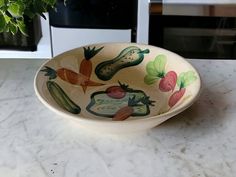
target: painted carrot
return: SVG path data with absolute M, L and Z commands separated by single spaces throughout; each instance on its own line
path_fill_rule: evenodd
M 63 68 L 57 69 L 59 70 L 54 70 L 53 68 L 46 66 L 45 65 L 45 69 L 40 70 L 43 72 L 46 72 L 45 76 L 49 76 L 49 80 L 54 79 L 57 77 L 58 77 L 63 80 L 69 83 L 74 85 L 87 86 L 100 86 L 105 84 L 103 84 L 92 81 L 86 76 L 80 73 L 77 73 L 69 69 Z
M 89 47 L 85 48 L 84 46 L 83 50 L 84 48 L 84 57 L 85 57 L 81 62 L 79 68 L 79 72 L 85 76 L 89 78 L 91 77 L 92 69 L 92 65 L 91 58 L 93 57 L 105 47 L 101 47 L 97 49 L 95 48 L 97 47 L 93 47 L 92 49 Z M 83 91 L 86 92 L 87 87 L 86 85 L 82 85 Z
M 149 97 L 144 97 L 137 99 L 136 99 L 134 95 L 132 98 L 129 98 L 128 103 L 128 105 L 121 108 L 116 112 L 112 119 L 114 121 L 122 121 L 130 117 L 134 112 L 134 108 L 132 107 L 137 106 L 140 104 L 148 105 L 153 106 L 155 105 L 152 103 L 156 102 L 154 101 L 149 100 Z
M 129 106 L 125 106 L 125 107 L 120 108 L 116 113 L 112 119 L 114 121 L 121 121 L 126 119 L 132 115 L 134 111 L 133 107 Z

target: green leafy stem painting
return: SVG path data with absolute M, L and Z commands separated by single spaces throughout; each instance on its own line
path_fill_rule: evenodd
M 154 60 L 149 62 L 146 66 L 146 71 L 147 73 L 144 79 L 144 81 L 147 85 L 151 85 L 156 83 L 158 81 L 159 86 L 159 90 L 163 92 L 172 92 L 171 96 L 169 98 L 168 103 L 169 107 L 172 107 L 177 104 L 179 100 L 183 97 L 186 91 L 186 87 L 187 87 L 194 82 L 197 78 L 197 77 L 194 71 L 189 71 L 183 72 L 178 75 L 175 71 L 166 71 L 167 57 L 164 55 L 158 55 Z M 176 85 L 178 86 L 177 90 L 174 89 L 176 89 Z

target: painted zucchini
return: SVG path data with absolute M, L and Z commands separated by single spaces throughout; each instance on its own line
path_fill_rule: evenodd
M 64 109 L 70 112 L 71 113 L 75 114 L 79 114 L 81 112 L 81 108 L 72 101 L 67 95 L 64 91 L 56 82 L 52 81 L 47 81 L 47 87 L 49 91 L 50 94 L 58 105 Z
M 149 53 L 149 49 L 142 50 L 139 48 L 135 46 L 131 46 L 122 50 L 118 56 L 113 59 L 106 61 L 103 62 L 97 65 L 95 72 L 98 78 L 104 81 L 110 80 L 118 71 L 124 68 L 137 65 L 141 63 L 142 62 L 144 58 L 144 54 L 145 54 Z

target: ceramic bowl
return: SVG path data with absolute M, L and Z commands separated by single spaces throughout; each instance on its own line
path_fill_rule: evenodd
M 183 58 L 178 55 L 166 50 L 157 47 L 132 43 L 104 43 L 90 45 L 74 49 L 61 54 L 43 64 L 35 76 L 35 88 L 36 94 L 42 103 L 48 108 L 62 116 L 67 118 L 71 118 L 77 121 L 79 126 L 97 131 L 102 131 L 116 133 L 124 133 L 145 130 L 156 126 L 186 109 L 196 100 L 199 94 L 201 84 L 199 75 L 196 69 Z

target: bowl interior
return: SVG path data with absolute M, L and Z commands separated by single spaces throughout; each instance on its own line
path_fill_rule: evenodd
M 133 120 L 159 116 L 180 110 L 192 103 L 199 93 L 200 85 L 200 79 L 196 70 L 185 60 L 181 57 L 173 53 L 163 49 L 147 45 L 117 43 L 109 44 L 97 44 L 74 49 L 57 56 L 45 63 L 38 72 L 35 78 L 35 86 L 36 92 L 42 102 L 52 110 L 78 118 L 89 119 L 112 121 L 119 120 Z

